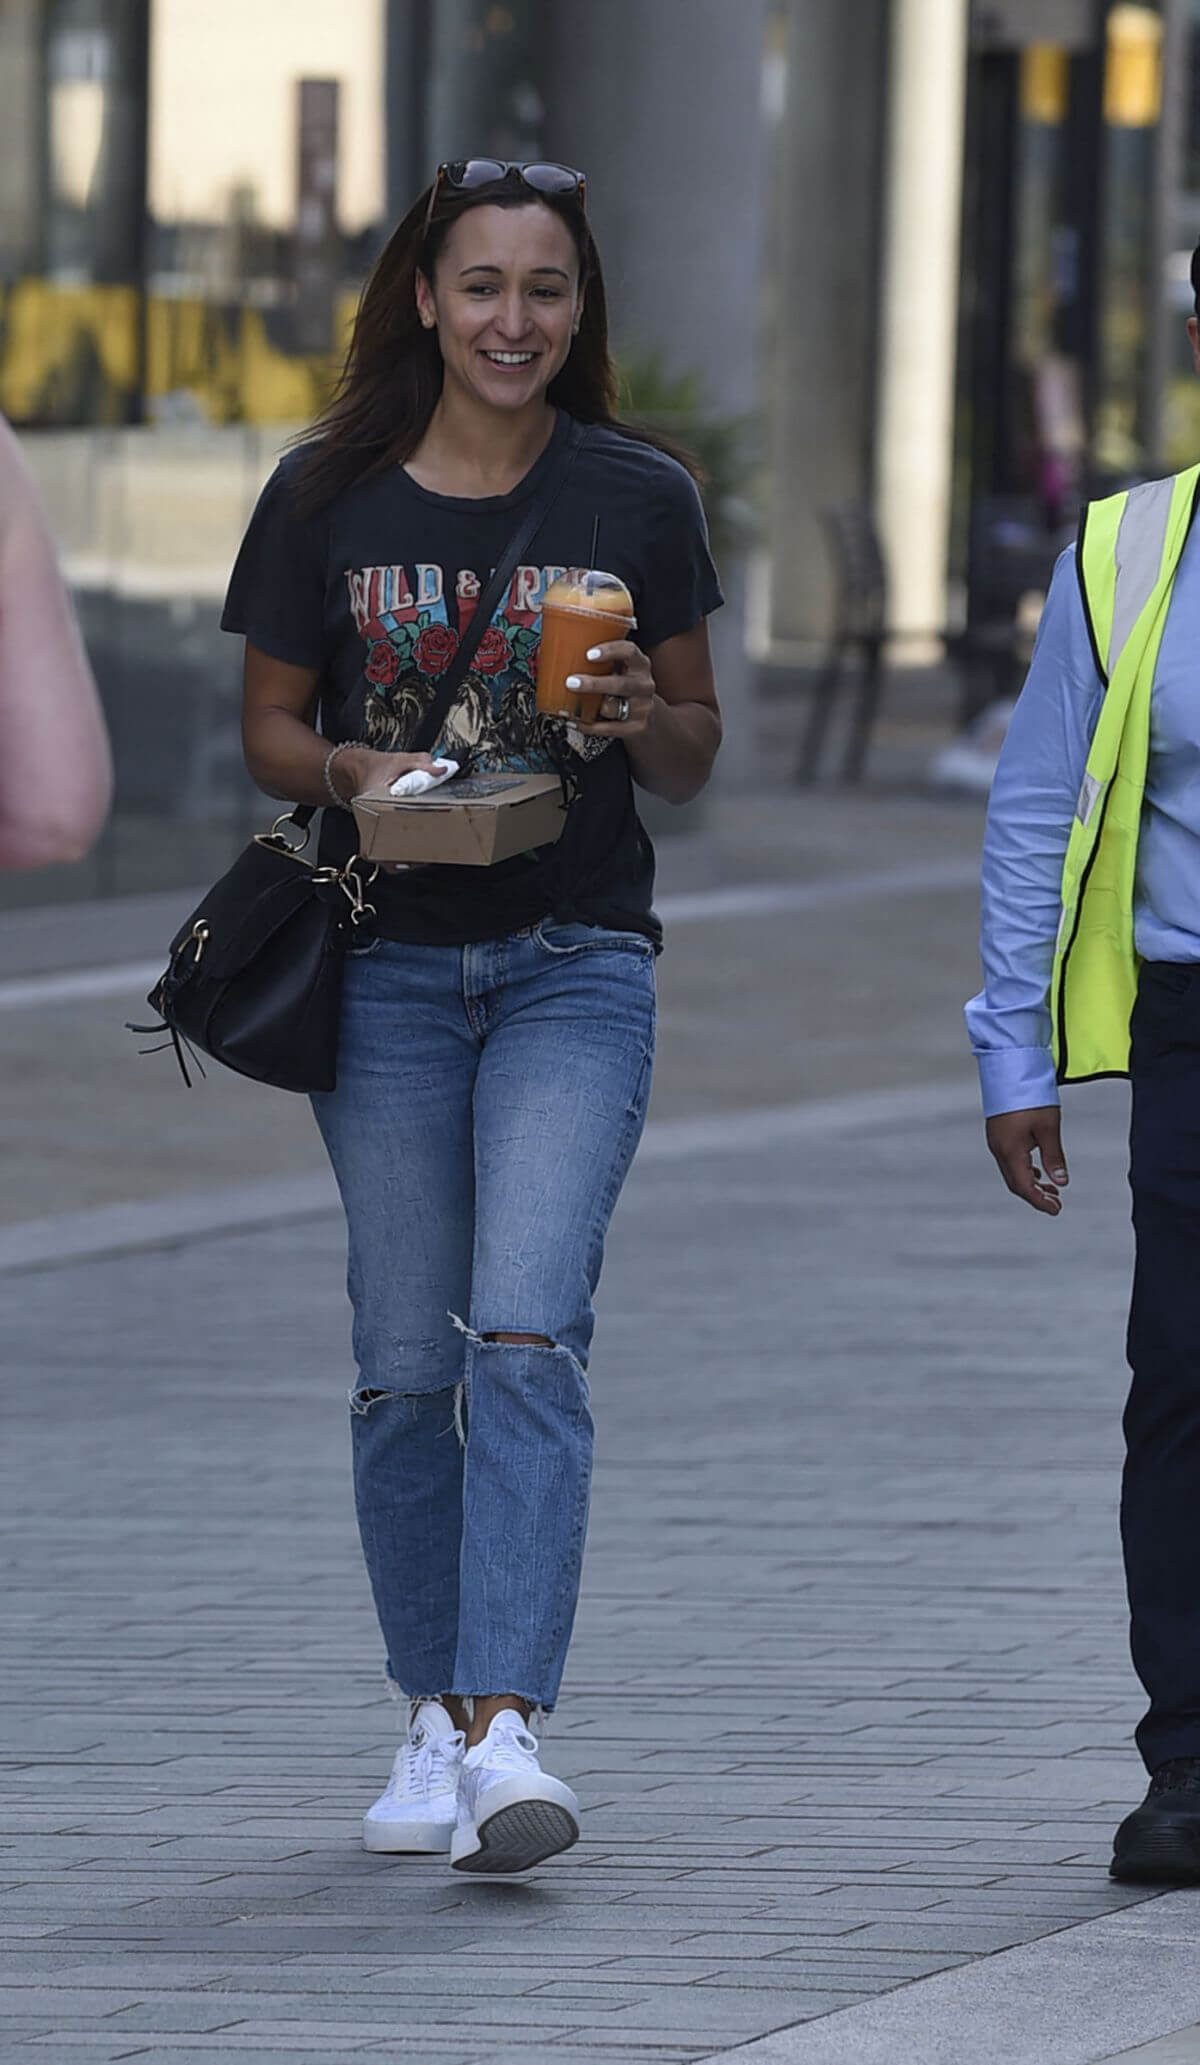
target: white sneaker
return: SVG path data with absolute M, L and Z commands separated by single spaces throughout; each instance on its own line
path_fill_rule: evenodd
M 518 1712 L 505 1709 L 496 1714 L 483 1741 L 465 1753 L 460 1769 L 457 1824 L 450 1845 L 450 1863 L 455 1870 L 507 1876 L 524 1871 L 575 1844 L 579 1834 L 579 1801 L 567 1785 L 540 1770 L 537 1742 Z
M 449 1847 L 457 1816 L 458 1779 L 465 1747 L 465 1735 L 454 1729 L 449 1713 L 438 1701 L 422 1701 L 412 1716 L 407 1740 L 396 1755 L 388 1785 L 363 1818 L 363 1840 L 367 1851 L 399 1853 L 445 1852 Z

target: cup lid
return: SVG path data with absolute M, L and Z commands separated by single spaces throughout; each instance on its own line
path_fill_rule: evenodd
M 614 614 L 632 614 L 633 604 L 628 588 L 618 577 L 599 569 L 586 569 L 561 575 L 547 588 L 544 600 L 552 600 L 568 606 L 611 609 Z

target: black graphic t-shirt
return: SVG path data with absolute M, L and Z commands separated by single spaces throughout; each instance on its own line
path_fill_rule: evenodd
M 623 580 L 634 598 L 638 642 L 646 651 L 694 627 L 722 601 L 696 485 L 673 459 L 616 432 L 593 425 L 559 496 L 482 637 L 434 752 L 477 771 L 560 771 L 563 749 L 576 793 L 561 840 L 489 868 L 438 865 L 379 877 L 370 891 L 384 936 L 417 943 L 465 944 L 521 929 L 550 914 L 661 936 L 652 907 L 655 856 L 637 814 L 628 755 L 619 740 L 595 739 L 538 718 L 534 694 L 543 593 L 558 575 L 588 566 L 597 529 L 596 563 Z M 276 659 L 321 670 L 321 730 L 331 740 L 363 740 L 379 750 L 405 752 L 528 500 L 560 461 L 570 422 L 561 411 L 549 445 L 524 480 L 507 496 L 479 499 L 448 497 L 422 488 L 400 467 L 351 488 L 312 517 L 298 515 L 291 490 L 301 451 L 285 456 L 261 493 L 234 568 L 221 623 Z M 320 857 L 340 862 L 356 849 L 350 813 L 325 811 Z

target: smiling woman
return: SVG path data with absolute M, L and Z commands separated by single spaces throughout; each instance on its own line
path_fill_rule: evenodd
M 695 481 L 680 458 L 615 418 L 604 287 L 578 173 L 476 160 L 442 168 L 386 246 L 362 300 L 344 376 L 329 411 L 266 485 L 236 565 L 223 623 L 246 637 L 244 732 L 249 769 L 271 795 L 340 804 L 439 757 L 480 772 L 556 770 L 570 808 L 559 840 L 490 868 L 414 867 L 373 884 L 373 924 L 347 960 L 335 1090 L 313 1099 L 347 1212 L 357 1380 L 352 1421 L 357 1510 L 392 1683 L 410 1699 L 410 1723 L 387 1789 L 364 1818 L 367 1847 L 396 1852 L 447 1849 L 459 1871 L 523 1871 L 576 1840 L 579 1802 L 539 1765 L 529 1719 L 556 1702 L 575 1612 L 590 1484 L 592 1431 L 586 1372 L 604 1233 L 645 1121 L 654 1043 L 654 855 L 636 811 L 634 783 L 681 802 L 707 781 L 721 733 L 704 619 L 721 601 Z M 579 676 L 599 701 L 599 719 L 569 728 L 537 710 L 535 687 L 544 595 L 558 577 L 591 566 L 597 538 L 604 566 L 632 597 L 637 632 L 587 652 L 619 676 Z M 320 858 L 341 866 L 358 843 L 351 813 L 326 810 Z
M 518 415 L 524 433 L 524 405 L 533 397 L 539 403 L 538 420 L 529 422 L 541 449 L 551 427 L 542 400 L 547 368 L 560 369 L 579 330 L 582 315 L 579 261 L 567 227 L 548 209 L 535 203 L 517 210 L 475 208 L 462 219 L 437 268 L 437 285 L 422 271 L 416 279 L 416 305 L 423 328 L 436 332 L 443 365 L 443 409 L 423 441 L 424 449 L 407 460 L 409 474 L 430 487 L 438 476 L 444 490 L 465 467 L 464 492 L 507 493 L 524 474 L 535 451 L 499 452 L 501 476 L 490 483 L 479 476 L 480 452 L 464 456 L 453 418 L 453 393 Z

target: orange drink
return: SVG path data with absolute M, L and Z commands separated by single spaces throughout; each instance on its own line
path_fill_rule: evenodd
M 626 639 L 636 624 L 630 592 L 616 577 L 596 569 L 556 579 L 547 590 L 542 604 L 542 624 L 537 666 L 536 705 L 541 714 L 590 723 L 598 720 L 605 691 L 582 692 L 566 688 L 567 677 L 576 674 L 600 676 L 614 673 L 613 662 L 587 661 L 587 652 L 597 644 Z

